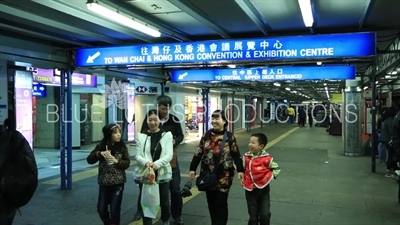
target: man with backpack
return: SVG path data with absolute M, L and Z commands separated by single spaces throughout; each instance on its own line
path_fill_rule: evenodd
M 0 125 L 0 225 L 12 225 L 16 212 L 19 208 L 26 205 L 31 199 L 38 186 L 38 173 L 37 166 L 33 152 L 28 142 L 21 133 L 17 131 L 7 123 L 12 123 L 13 119 L 8 119 L 6 125 Z

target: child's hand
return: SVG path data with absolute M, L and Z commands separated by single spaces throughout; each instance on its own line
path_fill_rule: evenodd
M 243 183 L 244 177 L 244 173 L 243 172 L 239 172 L 238 175 L 238 179 L 239 179 L 241 183 Z

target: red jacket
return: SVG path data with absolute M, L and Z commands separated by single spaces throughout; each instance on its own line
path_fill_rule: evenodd
M 243 159 L 244 157 L 245 170 L 243 184 L 242 184 L 245 190 L 252 191 L 254 188 L 261 189 L 267 186 L 274 178 L 274 174 L 271 168 L 271 165 L 273 161 L 273 157 L 268 154 L 269 153 L 264 152 L 257 156 L 252 156 L 250 152 L 244 154 Z

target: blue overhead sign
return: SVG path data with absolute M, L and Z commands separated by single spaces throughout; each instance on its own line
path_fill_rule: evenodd
M 335 80 L 354 79 L 356 75 L 356 66 L 313 66 L 311 67 L 283 67 L 236 69 L 206 69 L 184 70 L 176 70 L 172 71 L 171 80 L 173 82 L 206 82 L 219 81 L 224 82 L 247 81 L 268 81 L 291 80 Z
M 76 51 L 76 65 L 80 67 L 103 66 L 133 65 L 156 64 L 191 63 L 243 61 L 252 60 L 282 60 L 305 59 L 332 58 L 340 58 L 363 57 L 372 56 L 376 54 L 376 37 L 375 33 L 353 33 L 349 34 L 339 34 L 321 35 L 303 36 L 271 37 L 241 40 L 223 40 L 192 42 L 157 44 L 148 44 L 99 48 L 84 48 Z
M 37 83 L 38 84 L 33 84 L 33 96 L 38 97 L 46 97 L 46 86 L 45 86 L 41 84 Z

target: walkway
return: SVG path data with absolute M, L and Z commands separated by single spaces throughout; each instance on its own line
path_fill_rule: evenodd
M 342 138 L 328 135 L 323 128 L 299 128 L 285 124 L 266 126 L 262 129 L 253 129 L 252 133 L 261 131 L 269 135 L 269 151 L 281 166 L 283 170 L 278 179 L 271 184 L 272 225 L 300 225 L 304 224 L 321 225 L 345 224 L 352 225 L 385 224 L 396 225 L 400 224 L 399 209 L 397 202 L 396 180 L 383 177 L 384 168 L 379 166 L 377 174 L 370 174 L 370 163 L 368 157 L 352 158 L 341 156 L 342 146 Z M 17 215 L 15 224 L 30 225 L 100 224 L 96 211 L 97 194 L 98 190 L 97 181 L 97 167 L 91 167 L 73 174 L 73 191 L 59 191 L 59 178 L 43 179 L 34 198 L 27 207 L 21 208 L 22 216 Z M 205 195 L 192 188 L 193 196 L 185 199 L 184 213 L 183 217 L 187 225 L 205 225 L 210 224 L 206 208 Z M 247 215 L 243 190 L 236 181 L 230 193 L 229 205 L 230 209 L 230 225 L 247 225 Z M 128 225 L 141 224 L 140 221 L 132 222 L 133 215 L 136 210 L 136 203 L 138 188 L 133 182 L 133 176 L 129 175 L 124 195 L 123 209 L 121 225 Z M 187 180 L 188 166 L 198 143 L 194 142 L 180 146 L 180 160 L 182 176 L 182 187 Z M 237 131 L 236 136 L 242 153 L 246 151 L 249 134 Z M 133 165 L 128 171 L 133 171 Z

